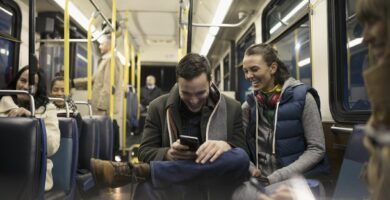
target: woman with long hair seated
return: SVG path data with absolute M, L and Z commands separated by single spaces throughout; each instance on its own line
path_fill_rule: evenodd
M 35 117 L 44 119 L 46 129 L 47 145 L 47 157 L 54 155 L 58 150 L 60 143 L 60 131 L 58 125 L 58 120 L 55 106 L 48 100 L 44 74 L 42 70 L 38 70 L 35 75 L 35 85 L 36 90 L 34 94 L 33 94 L 35 102 L 36 113 Z M 23 94 L 17 94 L 19 95 L 6 96 L 2 96 L 0 100 L 0 116 L 16 117 L 27 116 L 31 116 L 30 107 L 30 101 L 28 96 Z M 25 66 L 15 75 L 8 85 L 7 89 L 12 90 L 28 90 L 29 86 L 29 70 L 28 66 Z M 47 166 L 45 186 L 45 191 L 50 190 L 53 186 L 53 180 L 52 173 L 53 164 L 51 160 L 47 158 Z

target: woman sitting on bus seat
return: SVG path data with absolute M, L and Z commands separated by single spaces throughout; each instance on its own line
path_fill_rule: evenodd
M 51 82 L 51 84 L 50 97 L 61 98 L 63 99 L 65 97 L 64 90 L 64 77 L 62 76 L 55 76 Z M 81 131 L 82 123 L 82 118 L 80 114 L 77 109 L 77 107 L 74 102 L 70 95 L 66 101 L 67 101 L 69 108 L 70 117 L 72 117 L 76 119 L 79 132 Z M 65 102 L 63 101 L 53 101 L 53 102 L 57 109 L 57 116 L 62 117 L 66 117 L 66 111 Z M 59 75 L 63 75 L 63 72 L 62 74 Z
M 306 176 L 314 176 L 329 172 L 329 164 L 325 154 L 325 142 L 320 113 L 320 100 L 316 90 L 292 78 L 285 64 L 278 58 L 276 50 L 271 46 L 267 44 L 256 44 L 248 48 L 245 53 L 243 61 L 243 69 L 245 74 L 245 78 L 252 83 L 253 93 L 248 95 L 246 102 L 242 105 L 244 129 L 246 133 L 247 142 L 250 152 L 251 159 L 254 164 L 251 165 L 250 172 L 252 176 L 261 177 L 265 184 L 271 184 L 282 181 L 291 177 L 295 174 L 303 174 Z
M 49 157 L 55 154 L 59 148 L 60 142 L 60 131 L 58 125 L 58 120 L 55 107 L 51 102 L 50 104 L 46 92 L 46 88 L 44 76 L 43 71 L 38 70 L 35 76 L 35 83 L 36 93 L 35 91 L 34 96 L 36 111 L 36 117 L 44 119 L 46 129 L 47 145 L 47 156 Z M 31 114 L 30 110 L 29 98 L 27 95 L 23 95 L 19 95 L 9 96 L 5 96 L 1 97 L 0 102 L 0 116 L 16 117 L 25 116 L 30 116 Z M 28 90 L 29 86 L 29 69 L 27 65 L 21 69 L 11 81 L 6 89 L 17 90 Z M 45 191 L 50 190 L 53 186 L 52 170 L 53 164 L 51 160 L 47 158 L 47 166 L 45 186 Z

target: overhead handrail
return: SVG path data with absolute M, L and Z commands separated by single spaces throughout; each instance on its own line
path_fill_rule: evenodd
M 86 101 L 74 101 L 75 104 L 82 105 L 87 105 L 89 110 L 89 115 L 91 118 L 93 114 L 92 110 L 92 107 L 90 103 Z
M 52 102 L 56 101 L 60 101 L 64 102 L 66 111 L 66 117 L 68 118 L 70 117 L 69 106 L 68 102 L 64 99 L 62 98 L 53 97 L 49 97 L 49 100 Z
M 95 18 L 99 15 L 101 16 L 106 23 L 107 24 L 106 28 L 102 30 L 102 31 L 99 35 L 92 39 L 93 42 L 97 41 L 98 39 L 109 31 L 114 31 L 114 29 L 112 25 L 107 18 L 101 11 L 98 7 L 93 0 L 90 0 L 91 4 L 93 5 L 95 9 L 94 14 L 93 14 Z M 59 43 L 64 42 L 64 39 L 42 39 L 38 41 L 40 42 L 47 43 Z M 69 39 L 69 42 L 75 42 L 77 43 L 88 42 L 88 39 Z M 64 9 L 65 11 L 65 8 Z M 111 30 L 108 30 L 109 29 Z
M 35 102 L 34 98 L 28 91 L 22 90 L 0 90 L 0 95 L 4 96 L 5 95 L 14 95 L 21 94 L 28 95 L 30 99 L 30 106 L 31 116 L 34 117 L 35 117 Z
M 110 28 L 112 32 L 115 32 L 115 28 L 111 25 L 113 24 L 116 24 L 116 22 L 114 23 L 113 21 L 112 24 L 111 24 L 104 14 L 103 14 L 94 2 L 93 0 L 90 0 L 91 4 L 95 7 L 95 9 L 100 15 L 106 23 Z

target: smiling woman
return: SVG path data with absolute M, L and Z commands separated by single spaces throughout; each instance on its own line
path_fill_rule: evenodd
M 39 69 L 35 75 L 35 88 L 38 88 L 33 95 L 35 102 L 35 106 L 37 109 L 36 113 L 36 117 L 44 119 L 46 129 L 47 151 L 47 156 L 49 157 L 56 153 L 59 147 L 60 143 L 60 133 L 58 125 L 58 121 L 56 111 L 54 105 L 50 103 L 46 94 L 46 88 L 43 71 Z M 5 96 L 1 97 L 0 102 L 0 116 L 17 117 L 27 117 L 31 116 L 29 99 L 27 95 L 18 95 L 14 96 Z M 28 83 L 29 68 L 30 67 L 26 66 L 21 69 L 11 81 L 7 89 L 14 90 L 28 90 L 29 81 Z M 52 172 L 53 164 L 51 160 L 47 158 L 47 167 L 46 176 L 45 191 L 50 190 L 53 186 L 53 181 Z
M 246 79 L 252 83 L 253 93 L 248 95 L 246 102 L 242 105 L 244 129 L 246 133 L 252 161 L 256 167 L 251 167 L 251 174 L 254 176 L 262 176 L 262 180 L 266 180 L 266 184 L 271 184 L 282 181 L 289 178 L 294 174 L 300 173 L 309 176 L 316 176 L 329 172 L 329 166 L 325 154 L 325 142 L 319 110 L 319 97 L 316 91 L 312 88 L 291 77 L 289 72 L 283 62 L 278 58 L 277 51 L 267 44 L 258 44 L 250 46 L 246 51 L 243 61 L 243 67 Z

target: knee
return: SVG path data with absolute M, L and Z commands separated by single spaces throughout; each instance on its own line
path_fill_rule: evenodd
M 235 156 L 234 156 L 236 161 L 238 162 L 245 163 L 249 163 L 249 161 L 250 161 L 248 156 L 246 152 L 241 148 L 234 148 L 231 150 L 232 152 Z

